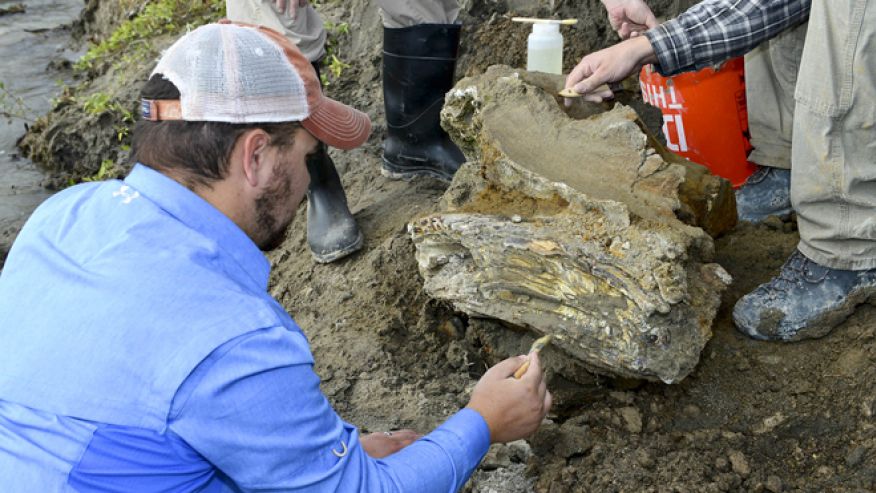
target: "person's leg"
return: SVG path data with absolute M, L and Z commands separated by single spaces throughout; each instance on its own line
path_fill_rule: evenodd
M 440 113 L 446 92 L 452 88 L 461 26 L 455 23 L 460 8 L 456 0 L 428 1 L 400 1 L 378 0 L 384 22 L 383 82 L 387 127 L 387 137 L 385 141 L 382 173 L 389 177 L 406 179 L 421 175 L 427 175 L 450 181 L 465 157 L 440 126 Z
M 778 277 L 742 298 L 734 309 L 734 319 L 740 330 L 754 337 L 787 340 L 820 337 L 844 320 L 858 304 L 876 296 L 876 105 L 876 0 L 836 0 L 832 2 L 813 2 L 809 29 L 797 86 L 792 152 L 792 202 L 797 213 L 801 239 L 798 250 L 784 266 Z
M 346 196 L 340 178 L 324 144 L 320 144 L 318 152 L 308 158 L 307 165 L 310 176 L 310 185 L 308 190 L 307 227 L 307 242 L 313 256 L 317 262 L 326 263 L 342 258 L 360 249 L 363 244 L 363 235 L 348 207 Z M 295 20 L 277 11 L 273 0 L 226 0 L 227 16 L 232 21 L 263 25 L 279 32 L 292 41 L 312 63 L 319 75 L 319 61 L 325 54 L 325 44 L 326 34 L 323 21 L 311 5 L 299 8 Z
M 749 128 L 753 149 L 748 158 L 758 165 L 790 170 L 793 121 L 795 104 L 794 95 L 808 24 L 804 23 L 766 42 L 745 56 L 745 75 Z
M 310 183 L 307 194 L 307 241 L 313 257 L 318 263 L 329 263 L 347 256 L 362 248 L 364 241 L 364 236 L 349 208 L 347 198 L 338 172 L 325 144 L 320 142 L 316 153 L 308 157 L 306 162 L 310 178 Z M 318 77 L 320 73 L 319 62 L 312 62 Z
M 798 105 L 793 154 L 792 201 L 797 212 L 801 239 L 799 250 L 812 260 L 831 268 L 859 270 L 876 268 L 876 3 L 872 0 L 845 0 L 829 7 L 824 2 L 814 2 L 812 9 L 827 20 L 812 31 L 814 35 L 826 37 L 825 41 L 807 48 L 806 56 L 818 61 L 803 68 L 797 92 Z
M 226 0 L 226 10 L 227 18 L 233 21 L 266 26 L 279 32 L 292 41 L 311 62 L 315 62 L 325 56 L 325 47 L 326 33 L 322 19 L 316 10 L 310 5 L 298 9 L 295 19 L 291 19 L 285 15 L 280 15 L 277 11 L 273 0 Z
M 381 11 L 384 27 L 389 28 L 402 28 L 414 26 L 421 24 L 455 24 L 460 8 L 457 0 L 438 0 L 434 1 L 416 0 L 375 0 Z
M 772 215 L 789 216 L 792 211 L 790 193 L 791 146 L 795 100 L 793 96 L 807 27 L 804 23 L 763 44 L 745 56 L 745 75 L 749 128 L 753 150 L 749 156 L 750 161 L 760 167 L 736 192 L 738 214 L 741 221 L 759 222 Z

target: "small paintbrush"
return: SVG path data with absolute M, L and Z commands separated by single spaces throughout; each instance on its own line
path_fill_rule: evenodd
M 552 339 L 552 335 L 546 335 L 536 340 L 532 345 L 528 354 L 539 353 Z M 528 358 L 518 369 L 514 374 L 514 379 L 519 379 L 525 374 L 528 369 L 530 365 L 530 361 Z

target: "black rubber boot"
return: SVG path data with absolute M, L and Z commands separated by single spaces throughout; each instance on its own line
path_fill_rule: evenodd
M 363 236 L 347 205 L 347 201 L 340 178 L 324 144 L 320 143 L 316 153 L 307 158 L 307 166 L 310 176 L 310 185 L 307 195 L 308 200 L 307 213 L 307 240 L 314 259 L 320 263 L 329 263 L 344 257 L 360 249 L 363 243 Z
M 363 235 L 349 209 L 341 180 L 324 144 L 320 143 L 317 152 L 307 158 L 306 163 L 310 177 L 310 184 L 307 194 L 308 201 L 307 214 L 307 239 L 309 247 L 315 260 L 320 263 L 329 263 L 342 258 L 360 249 L 363 243 Z M 319 60 L 312 63 L 319 80 L 320 74 Z
M 446 92 L 452 88 L 461 26 L 456 24 L 422 24 L 404 28 L 384 28 L 383 82 L 387 127 L 387 137 L 384 142 L 383 175 L 403 180 L 426 174 L 449 182 L 465 158 L 440 125 L 440 114 Z

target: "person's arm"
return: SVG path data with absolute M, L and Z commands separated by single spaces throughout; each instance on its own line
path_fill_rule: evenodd
M 802 22 L 808 18 L 811 0 L 706 0 L 695 5 L 677 17 L 645 33 L 652 45 L 658 61 L 655 68 L 663 75 L 667 76 L 703 68 L 746 53 L 765 41 L 774 37 L 786 29 Z
M 644 36 L 633 37 L 614 46 L 586 55 L 567 77 L 565 87 L 584 95 L 589 101 L 600 101 L 611 96 L 611 92 L 593 93 L 595 89 L 607 83 L 620 81 L 636 72 L 646 63 L 653 63 L 660 73 L 667 76 L 708 66 L 742 54 L 768 39 L 808 18 L 810 0 L 703 0 L 678 17 L 646 32 Z
M 602 0 L 608 16 L 609 22 L 612 27 L 618 34 L 621 39 L 627 39 L 643 33 L 649 29 L 656 27 L 658 23 L 656 18 L 651 10 L 643 0 Z
M 544 401 L 536 413 L 524 408 L 528 421 L 515 417 L 517 424 L 509 425 L 508 418 L 480 405 L 458 412 L 431 433 L 391 455 L 379 460 L 369 457 L 361 443 L 357 429 L 341 420 L 321 392 L 307 343 L 301 333 L 278 327 L 243 336 L 219 349 L 189 377 L 175 398 L 169 428 L 246 492 L 352 491 L 375 492 L 454 492 L 463 485 L 488 449 L 491 440 L 519 438 L 534 431 L 550 404 L 549 396 L 543 386 L 540 368 L 536 368 L 528 381 L 487 382 L 495 394 L 512 394 L 512 399 L 523 399 L 516 407 L 530 406 L 535 398 Z M 496 380 L 511 374 L 522 362 L 509 360 L 498 373 L 491 369 Z M 510 401 L 501 395 L 488 395 L 485 400 L 497 403 L 506 412 Z

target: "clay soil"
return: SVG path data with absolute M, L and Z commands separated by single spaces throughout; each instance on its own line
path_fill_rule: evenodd
M 755 342 L 735 331 L 730 314 L 734 301 L 775 274 L 798 240 L 794 223 L 776 220 L 760 226 L 742 225 L 716 241 L 717 260 L 735 277 L 714 323 L 714 335 L 693 375 L 674 385 L 619 380 L 588 374 L 551 346 L 543 352 L 556 405 L 548 420 L 530 440 L 494 446 L 465 489 L 476 492 L 875 492 L 876 483 L 876 307 L 865 305 L 824 339 L 791 344 Z M 376 131 L 364 147 L 350 152 L 332 151 L 354 213 L 366 237 L 362 251 L 328 266 L 313 262 L 306 244 L 306 204 L 302 205 L 283 245 L 269 255 L 274 266 L 270 290 L 295 318 L 310 340 L 324 391 L 343 418 L 370 432 L 409 427 L 426 433 L 466 403 L 471 389 L 488 366 L 510 355 L 524 352 L 533 337 L 522 329 L 487 320 L 470 319 L 425 295 L 406 226 L 413 217 L 435 211 L 447 184 L 426 178 L 404 183 L 380 176 L 381 141 L 385 134 L 379 64 L 381 35 L 376 11 L 363 0 L 322 5 L 327 20 L 350 22 L 352 33 L 339 37 L 340 56 L 351 64 L 326 90 L 331 96 L 369 112 Z M 547 15 L 547 2 L 465 1 L 463 45 L 457 76 L 479 72 L 492 63 L 523 65 L 526 29 L 510 24 L 508 13 Z M 612 41 L 598 2 L 557 2 L 557 15 L 583 19 L 579 29 L 567 35 L 567 69 L 587 50 Z

